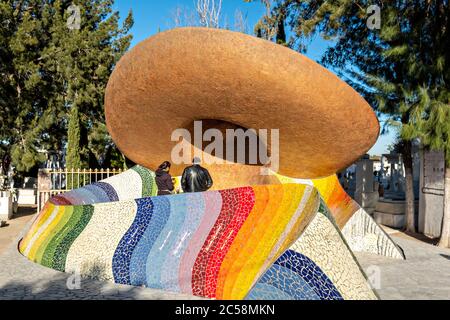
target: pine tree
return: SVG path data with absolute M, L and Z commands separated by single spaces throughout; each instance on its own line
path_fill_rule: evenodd
M 26 171 L 45 158 L 43 154 L 38 151 L 49 142 L 47 137 L 42 133 L 50 129 L 55 119 L 54 114 L 46 97 L 52 88 L 50 76 L 42 70 L 40 57 L 43 49 L 49 41 L 48 34 L 45 30 L 49 28 L 49 21 L 45 17 L 48 13 L 46 1 L 33 0 L 27 1 L 15 1 L 9 0 L 0 2 L 0 58 L 0 119 L 1 123 L 0 140 L 1 159 L 10 159 L 19 171 Z
M 94 155 L 98 152 L 89 149 L 89 134 L 98 124 L 104 122 L 103 103 L 104 93 L 109 77 L 115 64 L 128 48 L 131 40 L 131 36 L 126 36 L 133 23 L 131 12 L 125 20 L 123 27 L 119 28 L 118 23 L 119 17 L 117 12 L 112 12 L 111 8 L 113 1 L 109 0 L 81 0 L 76 3 L 80 9 L 81 17 L 80 29 L 68 30 L 66 24 L 68 17 L 68 11 L 60 10 L 61 14 L 57 19 L 51 44 L 48 48 L 49 55 L 56 57 L 53 63 L 49 61 L 52 69 L 57 70 L 58 76 L 61 80 L 61 93 L 65 99 L 63 103 L 66 108 L 76 105 L 79 112 L 79 120 L 81 125 L 80 134 L 80 144 L 81 166 L 98 166 L 98 160 Z M 56 1 L 55 5 L 64 8 L 62 2 Z
M 125 20 L 124 24 L 119 26 L 119 14 L 112 11 L 113 0 L 86 0 L 72 1 L 80 8 L 81 20 L 80 29 L 69 29 L 67 24 L 70 14 L 67 9 L 72 2 L 60 0 L 30 0 L 26 1 L 2 0 L 0 4 L 0 89 L 0 158 L 7 162 L 9 158 L 19 171 L 26 171 L 46 159 L 44 150 L 62 150 L 67 145 L 69 116 L 72 106 L 77 106 L 80 123 L 81 163 L 87 164 L 98 159 L 92 159 L 95 150 L 88 150 L 90 132 L 97 123 L 104 122 L 103 107 L 103 95 L 109 77 L 115 64 L 128 48 L 132 37 L 127 35 L 133 23 L 131 12 Z
M 448 1 L 413 1 L 395 2 L 339 0 L 335 1 L 279 0 L 273 10 L 272 15 L 276 17 L 283 13 L 288 17 L 286 22 L 293 34 L 288 42 L 289 46 L 304 53 L 312 37 L 318 34 L 328 40 L 333 40 L 320 61 L 323 65 L 333 67 L 338 74 L 363 95 L 376 110 L 389 116 L 388 125 L 394 125 L 400 128 L 401 147 L 406 174 L 406 204 L 407 230 L 415 232 L 414 217 L 414 199 L 412 181 L 411 141 L 416 138 L 421 138 L 424 145 L 444 150 L 444 145 L 448 145 L 448 128 L 444 125 L 436 129 L 434 119 L 437 114 L 449 109 L 448 84 L 449 76 L 448 59 L 449 32 L 448 19 L 450 15 Z M 380 29 L 369 27 L 368 21 L 373 13 L 368 10 L 371 5 L 377 5 L 380 10 Z M 429 97 L 429 101 L 423 98 L 425 93 Z M 440 111 L 433 106 L 440 105 Z M 432 135 L 433 129 L 439 133 Z M 384 126 L 383 131 L 389 128 Z M 440 119 L 446 118 L 441 115 Z

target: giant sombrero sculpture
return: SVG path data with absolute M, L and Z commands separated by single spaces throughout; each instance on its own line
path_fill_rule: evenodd
M 67 272 L 78 271 L 84 276 L 126 284 L 149 287 L 219 299 L 372 299 L 376 298 L 351 250 L 366 251 L 402 259 L 400 250 L 372 219 L 341 189 L 334 174 L 354 161 L 375 143 L 379 128 L 376 117 L 365 101 L 347 85 L 325 69 L 298 53 L 264 40 L 229 31 L 199 28 L 182 28 L 161 33 L 139 44 L 123 57 L 114 70 L 106 91 L 105 110 L 108 128 L 119 149 L 139 165 L 121 174 L 50 199 L 20 243 L 20 252 L 31 260 L 48 267 Z M 260 176 L 260 166 L 244 163 L 212 163 L 216 156 L 184 140 L 182 144 L 203 157 L 215 181 L 215 190 L 201 193 L 157 196 L 153 171 L 159 163 L 170 158 L 175 142 L 171 141 L 171 133 L 178 127 L 190 131 L 195 120 L 205 120 L 207 127 L 227 128 L 280 129 L 280 160 L 279 175 Z M 182 166 L 174 166 L 172 173 L 180 174 Z

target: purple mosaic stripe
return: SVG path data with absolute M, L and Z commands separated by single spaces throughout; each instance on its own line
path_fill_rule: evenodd
M 100 186 L 92 185 L 88 185 L 83 188 L 85 188 L 95 195 L 99 201 L 100 202 L 108 202 L 110 201 L 108 196 L 106 192 Z
M 113 202 L 114 201 L 119 201 L 119 198 L 116 191 L 115 190 L 110 184 L 103 182 L 97 182 L 92 185 L 100 187 L 107 195 L 109 199 L 109 201 Z
M 69 195 L 71 197 L 68 199 L 73 199 L 75 200 L 71 202 L 74 205 L 94 204 L 99 202 L 99 200 L 95 194 L 85 187 L 68 192 L 70 193 L 68 193 L 64 194 L 67 199 Z

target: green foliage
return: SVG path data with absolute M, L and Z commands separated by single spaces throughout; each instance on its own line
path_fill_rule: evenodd
M 68 143 L 68 124 L 72 118 L 70 110 L 78 110 L 80 131 L 79 146 L 75 146 L 73 140 L 69 145 L 68 152 L 71 148 L 80 149 L 80 163 L 99 163 L 95 156 L 96 150 L 88 150 L 90 133 L 96 122 L 104 122 L 103 107 L 104 91 L 109 77 L 115 64 L 128 48 L 132 37 L 127 35 L 133 23 L 131 12 L 120 27 L 118 13 L 112 10 L 113 0 L 79 0 L 74 2 L 81 10 L 81 29 L 70 30 L 67 26 L 68 14 L 67 9 L 73 1 L 59 0 L 30 0 L 26 1 L 2 0 L 0 4 L 0 80 L 0 159 L 10 158 L 19 171 L 26 171 L 45 159 L 45 150 L 63 150 Z
M 255 24 L 254 31 L 257 37 L 262 38 L 269 40 L 274 40 L 278 44 L 285 46 L 287 46 L 286 38 L 285 25 L 286 13 L 282 7 L 278 11 L 270 13 L 271 4 L 271 0 L 261 0 L 262 4 L 266 7 L 266 14 L 262 16 L 260 20 Z M 252 2 L 252 0 L 243 0 L 246 2 Z
M 293 33 L 288 41 L 289 46 L 302 52 L 306 51 L 308 43 L 316 34 L 333 41 L 320 62 L 326 66 L 331 66 L 351 85 L 363 95 L 378 112 L 388 114 L 391 120 L 386 123 L 402 123 L 400 135 L 406 142 L 418 137 L 427 147 L 445 151 L 448 166 L 450 166 L 450 131 L 449 67 L 449 27 L 450 7 L 448 1 L 428 1 L 418 0 L 389 2 L 364 0 L 356 1 L 350 0 L 318 1 L 302 0 L 278 0 L 272 11 L 272 16 L 277 17 L 281 14 L 286 15 L 286 22 Z M 367 8 L 371 5 L 378 5 L 380 9 L 381 29 L 370 30 L 367 25 L 368 13 Z
M 78 113 L 78 109 L 75 105 L 71 109 L 68 128 L 68 140 L 66 158 L 66 167 L 70 169 L 74 169 L 82 168 L 81 163 L 81 158 L 80 153 L 81 155 L 80 144 L 80 122 Z
M 121 168 L 125 170 L 134 165 L 135 164 L 125 157 L 117 148 L 108 133 L 106 126 L 104 122 L 96 122 L 93 127 L 89 134 L 89 149 L 93 151 L 95 159 L 98 159 L 98 166 L 106 168 Z M 96 166 L 91 164 L 89 168 L 95 168 Z

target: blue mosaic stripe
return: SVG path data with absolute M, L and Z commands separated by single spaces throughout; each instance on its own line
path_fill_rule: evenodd
M 282 266 L 295 272 L 311 287 L 312 287 L 321 300 L 343 300 L 343 299 L 339 292 L 328 277 L 323 272 L 310 258 L 292 250 L 287 250 L 275 263 L 274 265 Z
M 119 199 L 116 191 L 110 184 L 103 182 L 97 182 L 92 185 L 100 187 L 107 195 L 109 200 L 108 202 L 111 201 L 111 202 L 115 201 L 119 201 Z
M 77 201 L 76 205 L 77 204 L 81 205 L 86 204 L 94 204 L 99 202 L 99 200 L 93 192 L 84 187 L 70 192 L 70 196 L 76 199 Z
M 268 284 L 273 287 L 283 292 L 290 297 L 295 300 L 321 300 L 314 290 L 307 281 L 303 278 L 303 274 L 299 274 L 285 267 L 275 264 L 270 267 L 260 279 L 258 283 Z M 281 295 L 280 299 L 284 299 Z
M 152 217 L 145 231 L 132 254 L 130 265 L 130 280 L 132 285 L 139 286 L 146 284 L 146 264 L 148 255 L 156 240 L 165 226 L 170 215 L 170 203 L 167 197 L 156 197 L 152 199 L 153 203 L 153 211 L 158 213 Z M 143 210 L 143 208 L 138 207 L 138 211 Z
M 166 225 L 161 232 L 154 245 L 151 249 L 147 258 L 146 267 L 146 278 L 147 286 L 156 289 L 163 289 L 163 286 L 161 282 L 161 271 L 162 267 L 173 270 L 175 266 L 169 265 L 164 265 L 164 262 L 169 252 L 168 248 L 172 247 L 176 240 L 186 215 L 187 199 L 187 193 L 175 196 L 163 196 L 169 198 L 171 213 Z
M 142 199 L 136 199 L 137 207 L 137 211 L 136 216 L 131 226 L 122 238 L 114 254 L 112 264 L 112 269 L 115 282 L 121 284 L 131 284 L 130 275 L 130 265 L 132 254 L 134 250 L 148 226 L 153 214 L 153 202 L 151 198 L 144 198 Z
M 271 284 L 263 283 L 258 282 L 250 291 L 244 300 L 295 300 L 292 296 L 272 285 Z
M 99 203 L 109 202 L 110 201 L 108 196 L 106 192 L 100 187 L 93 184 L 92 184 L 84 187 L 96 196 L 98 200 L 98 204 Z
M 172 267 L 168 268 L 163 268 L 161 272 L 161 282 L 164 289 L 174 292 L 180 292 L 181 290 L 178 280 L 178 276 L 174 276 L 174 274 L 178 275 L 180 271 L 180 265 L 181 259 L 192 236 L 199 226 L 204 216 L 204 211 L 205 205 L 203 193 L 188 193 L 186 196 L 186 216 L 182 226 L 172 246 L 169 250 L 172 253 L 167 256 L 163 264 Z

